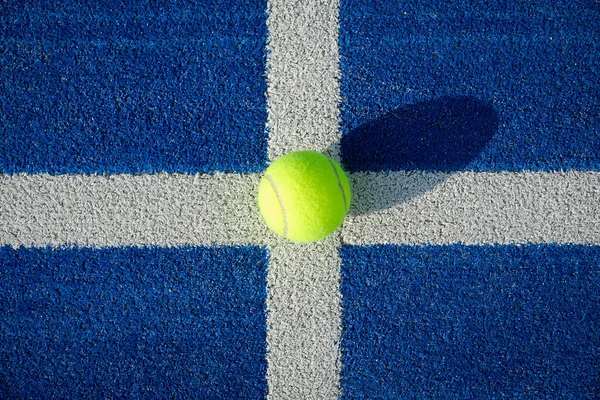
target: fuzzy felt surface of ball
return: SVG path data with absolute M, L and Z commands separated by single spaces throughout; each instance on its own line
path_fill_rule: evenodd
M 316 151 L 305 150 L 289 153 L 275 160 L 266 170 L 260 182 L 258 192 L 258 202 L 259 210 L 267 226 L 277 234 L 295 242 L 314 242 L 329 236 L 341 225 L 349 209 L 351 200 L 351 191 L 348 178 L 339 163 Z

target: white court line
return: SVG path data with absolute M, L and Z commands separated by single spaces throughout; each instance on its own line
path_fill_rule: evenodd
M 487 173 L 465 172 L 452 174 L 417 172 L 369 173 L 352 174 L 351 178 L 355 202 L 343 228 L 343 243 L 356 245 L 389 243 L 394 244 L 428 243 L 433 244 L 462 243 L 467 244 L 557 243 L 600 244 L 600 172 L 551 172 Z
M 0 245 L 31 246 L 74 244 L 99 247 L 129 245 L 221 245 L 250 244 L 280 246 L 288 242 L 275 239 L 260 220 L 256 203 L 256 195 L 260 174 L 183 175 L 162 173 L 153 175 L 0 175 Z M 564 172 L 476 173 L 471 171 L 452 174 L 416 172 L 358 173 L 349 175 L 354 197 L 350 212 L 341 231 L 344 244 L 401 244 L 424 243 L 438 244 L 457 243 L 473 244 L 552 243 L 600 244 L 600 172 Z M 290 245 L 290 251 L 296 252 L 296 245 Z M 319 246 L 302 245 L 307 248 Z
M 266 230 L 258 214 L 255 198 L 259 175 L 221 174 L 207 175 L 161 174 L 153 175 L 25 175 L 0 175 L 0 244 L 35 246 L 74 244 L 99 247 L 130 245 L 158 245 L 163 246 L 189 244 L 259 244 L 264 241 Z
M 279 239 L 270 246 L 270 260 L 267 278 L 269 294 L 267 304 L 269 312 L 267 321 L 268 363 L 267 379 L 270 399 L 337 399 L 340 395 L 340 352 L 339 345 L 341 330 L 340 258 L 339 253 L 340 237 L 338 232 L 319 244 L 297 245 Z M 334 158 L 338 157 L 340 136 L 338 116 L 340 100 L 338 38 L 338 0 L 308 0 L 304 1 L 268 0 L 269 56 L 267 66 L 268 87 L 267 92 L 269 143 L 269 156 L 271 160 L 292 151 L 308 149 L 326 151 Z
M 338 18 L 339 0 L 305 0 L 301 1 L 279 0 L 268 0 L 269 13 L 267 22 L 269 33 L 268 47 L 267 78 L 268 84 L 267 91 L 269 142 L 269 159 L 273 160 L 292 151 L 309 149 L 319 151 L 330 150 L 328 154 L 337 159 L 340 134 L 339 130 L 340 74 L 338 43 L 339 25 Z

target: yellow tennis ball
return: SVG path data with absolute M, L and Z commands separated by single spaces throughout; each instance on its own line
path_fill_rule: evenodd
M 325 238 L 336 230 L 342 223 L 350 207 L 351 193 L 348 178 L 337 162 L 316 151 L 298 151 L 283 156 L 274 161 L 265 172 L 258 189 L 258 204 L 261 215 L 269 228 L 279 235 L 296 242 L 312 242 Z

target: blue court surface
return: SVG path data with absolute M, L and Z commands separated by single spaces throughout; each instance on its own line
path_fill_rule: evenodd
M 267 252 L 259 247 L 197 247 L 163 248 L 159 247 L 92 249 L 88 248 L 38 249 L 0 247 L 0 306 L 2 310 L 0 352 L 0 398 L 263 398 L 266 393 L 266 280 Z
M 437 398 L 441 399 L 500 398 L 596 398 L 600 392 L 600 247 L 552 245 L 468 246 L 459 245 L 437 246 L 379 246 L 347 246 L 342 249 L 342 289 L 344 316 L 342 340 L 343 368 L 342 380 L 345 398 Z
M 67 1 L 53 2 L 5 2 L 0 5 L 0 83 L 2 119 L 0 126 L 0 171 L 7 173 L 80 173 L 201 172 L 257 172 L 266 165 L 266 109 L 265 48 L 267 35 L 265 1 L 190 2 L 184 1 L 155 2 Z
M 352 171 L 410 170 L 545 171 L 577 169 L 600 170 L 600 94 L 599 90 L 600 50 L 600 5 L 593 1 L 490 1 L 479 3 L 466 0 L 450 1 L 402 1 L 342 0 L 340 12 L 340 39 L 342 94 L 342 154 L 346 167 Z

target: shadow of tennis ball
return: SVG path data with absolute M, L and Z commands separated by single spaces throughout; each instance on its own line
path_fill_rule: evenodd
M 442 183 L 452 174 L 469 168 L 471 163 L 479 156 L 498 130 L 499 120 L 498 113 L 491 105 L 472 97 L 444 97 L 438 99 L 399 107 L 344 134 L 340 144 L 340 155 L 345 170 L 351 173 L 351 183 L 354 196 L 350 214 L 364 214 L 387 208 L 401 202 L 405 202 L 430 190 Z M 385 175 L 381 172 L 399 172 Z

